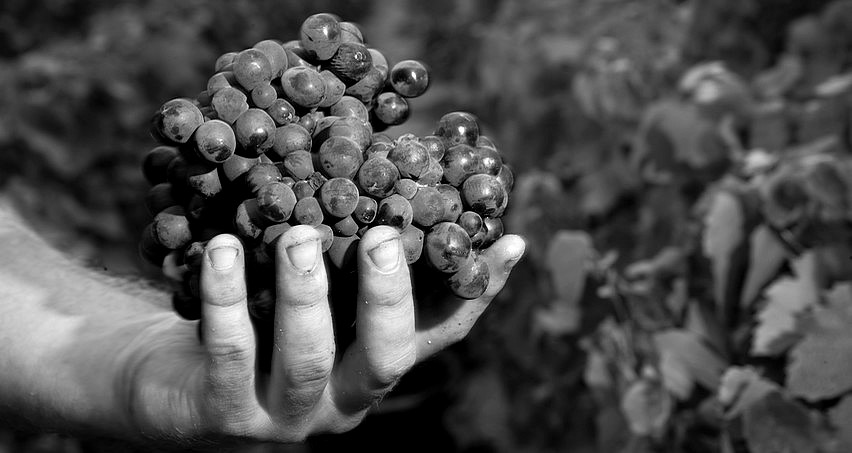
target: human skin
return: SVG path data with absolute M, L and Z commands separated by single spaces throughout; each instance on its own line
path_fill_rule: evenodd
M 464 338 L 493 298 L 502 289 L 511 269 L 524 254 L 524 240 L 507 234 L 482 253 L 492 272 L 488 291 L 478 299 L 464 300 L 442 293 L 442 305 L 453 309 L 429 313 L 415 307 L 411 279 L 396 229 L 376 226 L 364 235 L 357 252 L 359 279 L 356 338 L 345 348 L 336 344 L 328 295 L 329 284 L 316 230 L 298 225 L 282 235 L 276 250 L 276 315 L 271 372 L 259 372 L 255 332 L 247 310 L 244 253 L 238 238 L 221 234 L 208 243 L 201 269 L 202 319 L 200 337 L 197 322 L 183 320 L 172 311 L 169 295 L 148 285 L 121 280 L 91 270 L 51 247 L 5 206 L 0 206 L 0 379 L 0 421 L 27 428 L 83 436 L 109 437 L 143 444 L 199 447 L 233 445 L 254 442 L 301 442 L 313 434 L 346 432 L 356 426 L 411 367 Z

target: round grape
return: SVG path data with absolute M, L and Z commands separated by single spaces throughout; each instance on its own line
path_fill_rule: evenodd
M 281 78 L 281 82 L 283 90 L 289 101 L 305 108 L 311 108 L 319 106 L 325 95 L 326 84 L 324 79 L 317 70 L 302 66 L 297 66 L 286 69 Z
M 243 113 L 249 109 L 247 97 L 243 92 L 236 88 L 230 86 L 219 89 L 213 96 L 211 104 L 217 116 L 217 118 L 230 124 L 234 123 Z
M 435 269 L 445 273 L 454 273 L 461 269 L 471 257 L 472 246 L 470 238 L 467 234 L 459 225 L 449 222 L 442 222 L 433 226 L 425 236 L 424 247 L 428 261 Z
M 295 122 L 297 118 L 295 109 L 291 103 L 284 99 L 276 98 L 270 106 L 266 108 L 266 111 L 279 127 Z
M 254 48 L 262 52 L 267 58 L 271 65 L 272 73 L 271 78 L 279 77 L 288 67 L 288 59 L 287 54 L 283 47 L 278 41 L 267 39 L 254 44 L 253 48 Z
M 152 120 L 152 132 L 155 137 L 161 138 L 173 143 L 185 143 L 189 140 L 193 133 L 204 121 L 203 115 L 197 106 L 191 101 L 187 99 L 177 98 L 166 102 L 156 111 Z
M 441 162 L 443 168 L 444 178 L 449 184 L 458 187 L 470 176 L 474 174 L 477 163 L 475 148 L 465 144 L 459 144 L 448 148 Z
M 472 237 L 483 230 L 484 224 L 482 217 L 477 213 L 473 211 L 463 211 L 456 222 Z
M 310 16 L 303 21 L 300 30 L 300 41 L 301 47 L 308 51 L 311 56 L 319 60 L 327 60 L 333 56 L 336 52 L 341 43 L 341 29 L 338 21 L 333 15 L 325 13 L 319 13 Z
M 360 188 L 368 194 L 378 198 L 386 197 L 393 193 L 395 186 L 395 182 L 401 177 L 397 168 L 391 161 L 379 156 L 373 156 L 365 161 L 358 170 L 357 177 L 357 182 Z
M 264 110 L 256 108 L 250 108 L 243 113 L 236 121 L 234 125 L 235 134 L 238 145 L 247 153 L 257 155 L 272 147 L 275 138 L 276 128 L 274 121 Z
M 395 64 L 390 70 L 390 81 L 393 89 L 402 96 L 410 98 L 422 95 L 427 89 L 429 85 L 429 72 L 422 62 L 415 60 L 404 60 Z
M 423 227 L 429 227 L 443 220 L 445 216 L 445 201 L 443 196 L 437 188 L 433 187 L 421 187 L 410 201 L 413 214 L 413 223 Z
M 339 177 L 328 179 L 319 189 L 319 199 L 322 206 L 328 214 L 334 217 L 341 218 L 350 216 L 355 210 L 358 204 L 359 197 L 358 188 L 350 179 Z
M 398 125 L 403 123 L 408 119 L 410 112 L 410 108 L 408 103 L 405 98 L 394 92 L 385 92 L 378 95 L 373 112 L 378 120 L 387 125 Z
M 424 231 L 414 225 L 410 225 L 400 232 L 400 241 L 402 244 L 407 264 L 412 264 L 419 260 L 422 253 L 424 238 Z
M 505 205 L 507 196 L 504 187 L 500 181 L 494 176 L 486 174 L 475 174 L 466 179 L 462 186 L 461 192 L 463 201 L 470 209 L 484 217 L 492 216 L 496 216 Z
M 282 181 L 282 176 L 281 172 L 275 164 L 269 163 L 258 163 L 248 170 L 245 177 L 246 186 L 251 193 L 256 195 L 261 188 L 269 183 Z
M 345 137 L 330 137 L 321 145 L 317 155 L 318 164 L 321 172 L 330 178 L 340 177 L 354 179 L 363 161 L 363 156 L 360 146 L 352 139 Z
M 478 298 L 484 294 L 490 282 L 490 270 L 486 261 L 477 257 L 475 257 L 465 262 L 456 272 L 447 279 L 447 283 L 451 291 L 460 298 L 469 300 Z
M 167 170 L 170 163 L 179 153 L 177 148 L 169 146 L 158 146 L 148 151 L 143 160 L 142 167 L 143 175 L 147 182 L 151 185 L 162 183 L 167 181 Z
M 291 188 L 282 182 L 271 182 L 261 187 L 256 196 L 259 212 L 267 219 L 273 222 L 280 223 L 289 219 L 297 202 L 296 196 Z
M 172 206 L 162 211 L 155 216 L 152 225 L 152 233 L 157 243 L 171 250 L 175 250 L 184 246 L 190 243 L 192 238 L 189 221 L 186 216 L 184 209 L 178 206 Z
M 296 123 L 291 123 L 276 128 L 272 151 L 282 158 L 295 151 L 310 151 L 312 147 L 312 137 L 310 132 L 301 125 Z
M 389 153 L 387 158 L 396 165 L 402 177 L 415 179 L 428 170 L 430 164 L 430 160 L 428 152 L 425 147 L 416 139 L 410 140 L 397 140 L 397 143 Z
M 411 224 L 413 216 L 411 204 L 405 198 L 398 194 L 394 194 L 385 198 L 379 202 L 375 222 L 378 225 L 387 225 L 395 227 L 401 231 Z
M 198 155 L 207 161 L 214 163 L 222 163 L 232 156 L 236 149 L 236 138 L 233 130 L 229 124 L 221 120 L 216 119 L 204 122 L 196 130 L 194 136 L 195 148 Z
M 272 80 L 273 74 L 273 69 L 270 61 L 263 52 L 254 48 L 250 48 L 239 52 L 235 58 L 233 64 L 233 70 L 235 78 L 240 85 L 247 90 L 252 90 L 257 86 L 263 84 L 267 84 Z
M 334 104 L 330 106 L 329 111 L 330 115 L 341 117 L 353 117 L 357 118 L 362 122 L 369 122 L 369 113 L 367 107 L 359 100 L 351 96 L 344 95 Z
M 298 180 L 303 180 L 308 178 L 315 171 L 313 163 L 313 156 L 308 151 L 298 150 L 299 151 L 294 151 L 284 156 L 283 165 L 287 174 Z
M 293 217 L 299 224 L 306 225 L 311 225 L 315 226 L 320 224 L 324 221 L 324 216 L 319 201 L 313 197 L 306 197 L 297 201 L 293 213 Z
M 444 142 L 446 148 L 461 144 L 475 146 L 479 135 L 479 125 L 475 116 L 467 112 L 457 112 L 448 113 L 442 116 L 439 120 L 434 135 L 441 137 Z
M 352 214 L 353 218 L 360 224 L 365 225 L 373 222 L 377 214 L 378 204 L 376 200 L 368 196 L 361 195 L 358 199 L 358 202 L 355 209 Z
M 346 42 L 341 44 L 332 58 L 329 63 L 329 69 L 348 85 L 351 85 L 360 80 L 365 76 L 373 66 L 372 57 L 366 46 L 360 43 L 352 42 Z

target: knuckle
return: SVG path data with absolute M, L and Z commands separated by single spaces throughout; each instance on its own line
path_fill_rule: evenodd
M 313 354 L 303 358 L 289 370 L 287 372 L 288 384 L 299 387 L 306 387 L 310 388 L 317 387 L 323 387 L 327 382 L 332 372 L 334 361 L 334 355 L 333 354 Z
M 206 348 L 212 359 L 224 362 L 237 362 L 242 363 L 250 361 L 254 359 L 253 349 L 251 347 L 247 338 L 233 337 L 233 338 L 207 343 Z
M 216 287 L 213 285 L 203 285 L 201 289 L 202 299 L 207 303 L 219 306 L 230 306 L 241 303 L 247 299 L 247 294 L 244 286 L 234 286 L 228 285 L 220 287 Z
M 380 389 L 394 386 L 415 364 L 416 356 L 412 347 L 401 355 L 393 360 L 376 362 L 371 365 L 370 374 L 372 378 L 372 387 Z

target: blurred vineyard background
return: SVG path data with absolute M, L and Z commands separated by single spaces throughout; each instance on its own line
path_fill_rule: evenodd
M 163 277 L 137 257 L 136 241 L 149 218 L 142 201 L 147 188 L 140 169 L 141 157 L 154 145 L 146 130 L 150 114 L 167 99 L 195 95 L 205 87 L 216 57 L 268 38 L 293 40 L 303 19 L 314 12 L 331 12 L 361 25 L 368 44 L 381 50 L 391 62 L 414 57 L 431 67 L 432 87 L 412 104 L 412 119 L 387 133 L 428 135 L 442 114 L 459 109 L 475 113 L 517 175 L 506 219 L 508 231 L 526 236 L 529 251 L 505 289 L 466 340 L 414 370 L 364 425 L 343 436 L 320 437 L 298 446 L 249 448 L 241 451 L 327 452 L 341 450 L 475 452 L 852 452 L 852 247 L 852 93 L 852 1 L 829 0 L 616 0 L 336 1 L 4 0 L 0 9 L 0 192 L 16 203 L 38 231 L 63 250 L 109 272 L 157 280 Z M 0 453 L 133 451 L 117 444 L 0 430 Z

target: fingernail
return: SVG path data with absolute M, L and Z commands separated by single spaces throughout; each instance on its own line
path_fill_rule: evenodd
M 287 247 L 287 254 L 292 265 L 298 270 L 304 272 L 310 271 L 316 266 L 318 255 L 318 240 L 308 240 L 308 241 Z
M 395 238 L 381 243 L 372 249 L 368 251 L 368 255 L 373 263 L 380 271 L 387 272 L 393 270 L 398 266 L 399 260 L 399 240 Z
M 224 271 L 232 268 L 236 260 L 239 251 L 237 248 L 230 246 L 220 246 L 210 250 L 208 253 L 212 267 L 216 270 Z

